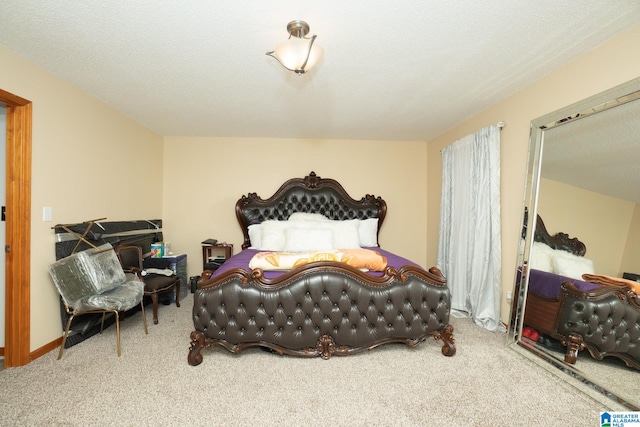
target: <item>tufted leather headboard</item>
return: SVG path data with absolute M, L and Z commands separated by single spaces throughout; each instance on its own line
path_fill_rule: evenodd
M 236 215 L 244 235 L 243 250 L 251 245 L 248 232 L 248 225 L 257 224 L 269 219 L 278 220 L 287 220 L 291 214 L 297 212 L 320 213 L 333 220 L 363 219 L 378 218 L 378 233 L 386 215 L 386 203 L 382 198 L 371 195 L 367 195 L 360 200 L 356 200 L 350 197 L 339 182 L 333 179 L 321 178 L 312 171 L 306 178 L 294 178 L 287 181 L 269 198 L 264 200 L 255 193 L 250 193 L 246 196 L 242 196 L 236 203 Z

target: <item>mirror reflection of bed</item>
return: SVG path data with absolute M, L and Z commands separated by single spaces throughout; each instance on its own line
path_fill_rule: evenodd
M 640 274 L 640 165 L 640 98 L 640 78 L 629 83 L 534 121 L 530 153 L 528 193 L 525 197 L 525 208 L 543 219 L 543 227 L 548 234 L 565 233 L 568 239 L 575 238 L 584 243 L 586 250 L 583 264 L 570 266 L 577 282 L 584 272 L 619 279 L 625 277 L 633 279 Z M 631 343 L 630 355 L 597 354 L 604 360 L 599 360 L 591 355 L 588 348 L 578 349 L 573 363 L 567 361 L 567 345 L 551 333 L 556 331 L 533 331 L 526 323 L 533 315 L 543 322 L 539 329 L 552 328 L 544 319 L 551 322 L 549 313 L 538 313 L 534 302 L 521 301 L 522 306 L 515 308 L 513 312 L 516 317 L 523 312 L 521 342 L 532 346 L 565 367 L 569 367 L 597 389 L 621 398 L 626 406 L 636 409 L 640 407 L 640 344 Z M 616 299 L 628 297 L 631 310 L 623 320 L 616 319 L 615 329 L 622 322 L 632 322 L 631 316 L 636 318 L 636 323 L 627 334 L 632 341 L 640 339 L 639 319 L 640 305 L 639 300 L 622 288 Z M 553 262 L 545 266 L 540 255 L 541 242 L 531 243 L 532 237 L 529 232 L 526 250 L 522 249 L 524 259 L 518 264 L 534 268 L 535 263 L 554 272 Z M 527 228 L 538 231 L 534 221 L 530 218 Z M 528 276 L 529 291 L 534 279 Z M 569 323 L 566 317 L 562 322 Z
M 638 392 L 636 382 L 627 381 L 627 377 L 640 371 L 640 301 L 637 296 L 640 289 L 640 283 L 622 278 L 597 274 L 592 260 L 585 256 L 587 248 L 581 241 L 564 233 L 549 234 L 542 218 L 538 215 L 533 246 L 527 264 L 529 274 L 527 300 L 524 316 L 523 340 L 532 345 L 538 345 L 566 363 L 577 367 L 591 376 L 610 381 L 615 379 L 623 395 L 632 396 Z

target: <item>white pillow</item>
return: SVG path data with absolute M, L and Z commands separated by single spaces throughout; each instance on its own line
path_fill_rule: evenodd
M 552 256 L 555 252 L 555 250 L 549 246 L 544 243 L 540 242 L 534 241 L 532 247 L 532 253 L 544 253 L 548 255 L 548 256 Z
M 260 246 L 256 246 L 257 249 L 271 251 L 283 251 L 286 243 L 285 230 L 288 225 L 286 221 L 268 220 L 261 223 L 261 239 Z
M 293 222 L 300 221 L 328 221 L 330 219 L 319 213 L 310 213 L 300 212 L 296 212 L 291 214 L 288 220 Z
M 298 252 L 321 251 L 325 251 L 333 249 L 334 241 L 334 234 L 332 230 L 328 228 L 314 228 L 290 227 L 285 229 L 286 242 L 283 250 L 287 252 Z
M 378 246 L 377 234 L 378 228 L 378 218 L 370 218 L 365 220 L 359 220 L 359 243 L 360 247 L 373 247 Z
M 251 243 L 251 248 L 255 249 L 259 249 L 262 244 L 262 224 L 253 224 L 248 226 L 248 233 L 249 239 Z
M 552 248 L 543 243 L 539 242 L 533 242 L 532 250 L 529 259 L 528 263 L 530 268 L 547 272 L 554 273 L 551 261 L 551 257 L 555 251 Z
M 553 272 L 553 270 L 550 257 L 545 253 L 536 252 L 532 252 L 531 256 L 529 258 L 528 264 L 530 268 L 551 273 Z
M 582 280 L 582 274 L 594 274 L 594 268 L 592 260 L 572 254 L 566 251 L 560 250 L 555 250 L 551 260 L 554 273 L 578 280 Z
M 360 248 L 359 225 L 360 220 L 354 219 L 355 220 L 334 221 L 330 221 L 326 223 L 323 223 L 323 226 L 330 225 L 333 231 L 334 245 L 334 249 L 356 249 Z
M 288 246 L 286 232 L 290 228 L 298 228 L 304 230 L 324 229 L 332 232 L 333 238 L 332 249 L 356 249 L 362 247 L 374 247 L 378 245 L 377 236 L 378 218 L 372 218 L 364 220 L 352 219 L 354 220 L 336 221 L 330 220 L 320 214 L 295 213 L 290 216 L 289 221 L 267 220 L 259 224 L 249 225 L 248 231 L 251 244 L 251 248 L 269 251 L 293 251 L 284 247 Z M 299 248 L 304 246 L 294 242 L 294 247 Z M 305 249 L 308 250 L 326 250 L 323 242 L 322 249 Z M 301 231 L 297 231 L 295 239 Z

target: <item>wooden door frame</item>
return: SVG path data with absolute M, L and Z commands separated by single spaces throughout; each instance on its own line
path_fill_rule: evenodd
M 5 339 L 4 362 L 5 367 L 21 366 L 30 362 L 30 264 L 31 198 L 32 140 L 32 102 L 0 89 L 0 103 L 7 105 L 6 148 L 6 204 L 5 293 Z

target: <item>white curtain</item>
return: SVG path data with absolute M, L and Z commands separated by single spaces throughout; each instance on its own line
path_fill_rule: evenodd
M 466 136 L 442 150 L 443 171 L 438 260 L 437 264 L 446 278 L 451 292 L 453 310 L 464 312 L 473 319 L 476 324 L 492 331 L 505 330 L 500 320 L 501 272 L 500 189 L 500 129 L 497 125 L 484 128 L 475 134 Z

